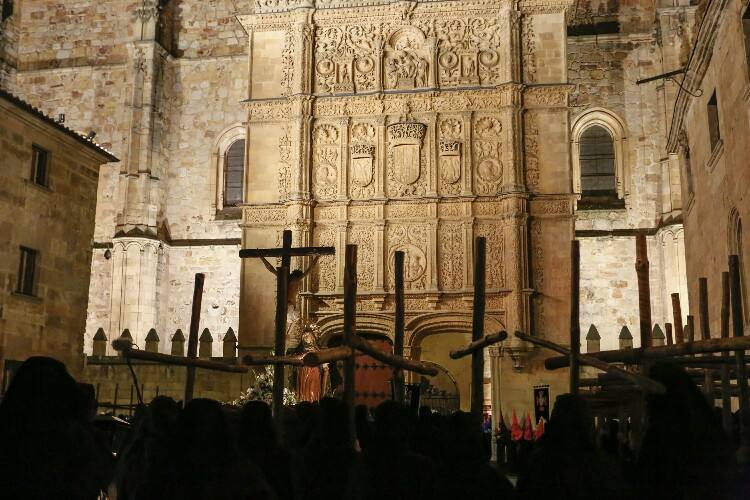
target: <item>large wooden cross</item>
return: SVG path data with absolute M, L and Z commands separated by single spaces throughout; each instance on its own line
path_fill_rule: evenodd
M 285 349 L 287 310 L 287 292 L 290 276 L 291 257 L 334 255 L 335 247 L 292 247 L 292 232 L 284 229 L 282 237 L 282 248 L 256 249 L 242 249 L 239 253 L 240 258 L 264 258 L 281 257 L 281 266 L 276 269 L 275 273 L 277 282 L 274 349 L 276 356 L 283 356 Z M 284 363 L 274 363 L 273 401 L 272 406 L 274 416 L 280 418 L 283 407 L 284 375 Z

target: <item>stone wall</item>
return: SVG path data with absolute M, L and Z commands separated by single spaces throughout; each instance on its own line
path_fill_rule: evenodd
M 72 137 L 75 133 L 62 130 L 3 94 L 0 98 L 0 156 L 4 159 L 0 174 L 0 361 L 21 360 L 34 355 L 52 356 L 66 363 L 74 374 L 79 373 L 83 362 L 82 338 L 89 282 L 89 268 L 99 166 L 111 157 L 91 144 L 82 144 L 82 139 Z M 38 251 L 36 289 L 33 296 L 18 294 L 19 279 L 20 245 Z M 48 187 L 37 185 L 30 178 L 32 167 L 32 145 L 40 146 L 49 152 Z
M 750 234 L 748 227 L 750 219 L 750 168 L 747 159 L 750 154 L 748 111 L 750 104 L 750 83 L 742 24 L 742 16 L 747 5 L 736 0 L 708 6 L 701 30 L 697 36 L 698 49 L 689 64 L 689 71 L 695 71 L 686 88 L 699 96 L 694 98 L 684 94 L 678 104 L 670 132 L 669 150 L 678 157 L 682 171 L 682 191 L 685 202 L 685 242 L 691 314 L 698 318 L 698 278 L 708 278 L 709 311 L 713 336 L 718 336 L 721 298 L 721 273 L 728 270 L 728 254 L 743 254 L 743 279 L 745 291 L 750 289 L 750 266 L 749 262 Z M 709 133 L 708 103 L 715 91 L 718 105 L 718 123 L 721 139 L 712 149 Z M 746 332 L 750 315 L 746 314 Z M 746 294 L 744 306 L 750 305 Z

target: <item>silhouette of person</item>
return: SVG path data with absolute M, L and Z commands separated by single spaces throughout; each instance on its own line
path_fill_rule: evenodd
M 648 425 L 645 432 L 636 466 L 635 478 L 639 499 L 706 499 L 719 500 L 734 497 L 733 485 L 736 481 L 736 469 L 732 449 L 719 421 L 713 413 L 699 390 L 682 367 L 667 362 L 654 364 L 649 371 L 650 377 L 662 383 L 666 389 L 666 393 L 661 395 L 648 395 L 647 400 Z
M 23 500 L 46 498 L 80 500 L 96 499 L 102 490 L 106 490 L 112 476 L 113 458 L 96 440 L 91 423 L 91 403 L 61 362 L 48 357 L 31 357 L 19 367 L 0 405 L 0 488 L 3 498 Z

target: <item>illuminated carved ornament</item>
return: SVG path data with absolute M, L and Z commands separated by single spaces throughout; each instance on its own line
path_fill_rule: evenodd
M 415 183 L 419 180 L 421 173 L 421 147 L 427 126 L 421 123 L 410 121 L 393 123 L 388 126 L 388 131 L 389 145 L 391 149 L 393 161 L 393 175 L 395 180 L 405 185 L 410 185 Z

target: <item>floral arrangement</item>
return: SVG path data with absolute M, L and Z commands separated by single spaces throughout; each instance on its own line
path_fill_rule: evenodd
M 273 392 L 274 371 L 272 366 L 267 365 L 264 371 L 256 376 L 254 384 L 245 391 L 241 393 L 239 397 L 230 403 L 233 406 L 243 406 L 250 401 L 263 401 L 270 405 L 272 404 Z M 284 405 L 293 405 L 297 402 L 295 392 L 285 387 L 283 395 L 283 401 Z

